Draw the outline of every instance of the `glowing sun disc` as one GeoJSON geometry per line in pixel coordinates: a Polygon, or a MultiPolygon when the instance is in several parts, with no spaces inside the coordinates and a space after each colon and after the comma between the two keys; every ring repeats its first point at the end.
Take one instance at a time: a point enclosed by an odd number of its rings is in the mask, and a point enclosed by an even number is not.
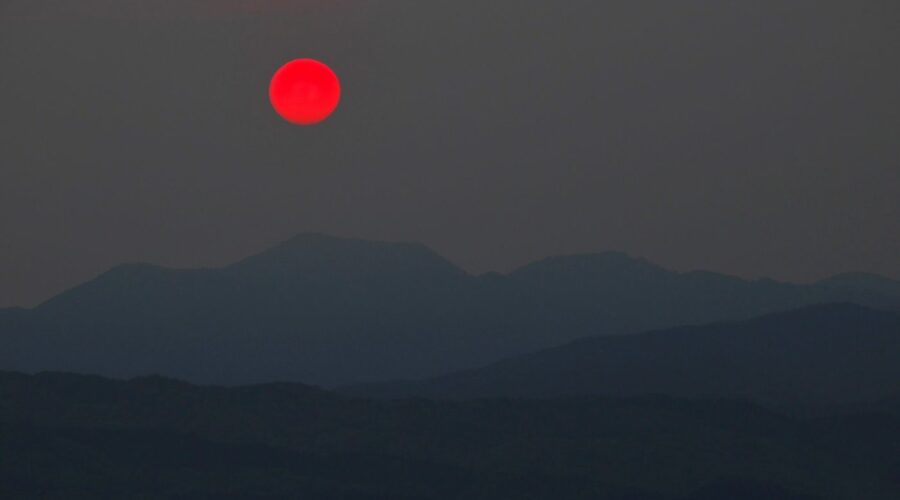
{"type": "Polygon", "coordinates": [[[271,81],[269,89],[269,95],[272,106],[282,118],[290,123],[298,125],[314,125],[327,119],[337,108],[341,97],[341,84],[335,73],[324,63],[311,59],[297,59],[287,63],[276,72],[271,81]]]}

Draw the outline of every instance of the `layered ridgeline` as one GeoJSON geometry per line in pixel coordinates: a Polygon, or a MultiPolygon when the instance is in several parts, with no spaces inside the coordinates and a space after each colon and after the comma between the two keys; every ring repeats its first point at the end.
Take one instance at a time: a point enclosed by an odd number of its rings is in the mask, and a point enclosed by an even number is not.
{"type": "Polygon", "coordinates": [[[293,383],[233,388],[201,387],[155,377],[123,381],[64,374],[25,375],[0,372],[0,498],[146,498],[289,499],[439,499],[770,500],[892,500],[900,497],[900,414],[883,410],[810,420],[787,418],[744,402],[675,400],[670,398],[442,401],[376,401],[352,399],[293,383]]]}
{"type": "Polygon", "coordinates": [[[619,253],[557,257],[539,261],[508,274],[469,275],[422,245],[385,243],[335,238],[321,235],[301,235],[260,254],[221,269],[173,270],[144,264],[122,265],[33,309],[0,311],[0,368],[27,372],[54,370],[100,374],[116,377],[161,374],[202,383],[235,384],[275,381],[297,381],[328,386],[396,379],[422,378],[478,366],[588,336],[626,334],[674,326],[742,319],[816,303],[851,302],[884,309],[900,310],[900,283],[869,275],[842,275],[813,285],[795,285],[767,280],[749,281],[707,272],[676,273],[619,253]]]}
{"type": "Polygon", "coordinates": [[[594,395],[631,396],[659,394],[675,397],[708,397],[750,400],[774,409],[794,413],[824,412],[864,407],[896,405],[900,387],[900,314],[875,310],[851,304],[825,304],[743,321],[681,327],[633,335],[584,338],[569,344],[513,358],[481,368],[463,371],[422,381],[387,383],[345,388],[345,393],[385,398],[417,396],[439,398],[523,397],[536,398],[594,395]]]}

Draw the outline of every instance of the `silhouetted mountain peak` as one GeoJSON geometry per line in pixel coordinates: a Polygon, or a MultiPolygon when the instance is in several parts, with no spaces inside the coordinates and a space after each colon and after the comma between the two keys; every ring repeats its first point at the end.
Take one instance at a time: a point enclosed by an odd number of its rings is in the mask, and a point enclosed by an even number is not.
{"type": "Polygon", "coordinates": [[[229,267],[231,272],[269,275],[273,273],[284,274],[321,275],[355,277],[378,275],[388,275],[401,276],[413,273],[433,278],[437,277],[456,278],[467,276],[465,272],[424,245],[417,243],[395,243],[336,237],[317,233],[308,233],[295,236],[259,254],[247,258],[229,267]]]}
{"type": "Polygon", "coordinates": [[[122,377],[151,373],[222,384],[251,383],[286,380],[328,385],[437,375],[543,349],[587,336],[635,333],[673,326],[745,319],[815,303],[848,301],[882,309],[899,310],[900,296],[847,285],[806,285],[744,280],[711,273],[677,273],[617,251],[547,258],[506,275],[491,273],[474,278],[421,244],[368,241],[315,234],[301,234],[230,266],[218,269],[170,269],[148,264],[123,264],[28,311],[0,312],[0,366],[31,371],[53,369],[102,373],[122,377]]]}

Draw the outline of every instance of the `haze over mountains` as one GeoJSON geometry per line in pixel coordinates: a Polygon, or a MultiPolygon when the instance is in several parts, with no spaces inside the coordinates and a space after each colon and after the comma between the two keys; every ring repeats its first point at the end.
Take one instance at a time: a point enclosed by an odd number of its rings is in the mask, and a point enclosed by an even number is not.
{"type": "Polygon", "coordinates": [[[506,274],[469,275],[421,244],[353,240],[306,233],[222,269],[176,270],[145,264],[123,264],[32,309],[0,309],[0,495],[15,498],[209,498],[426,499],[787,500],[893,500],[900,491],[898,440],[900,436],[900,290],[897,282],[865,274],[844,274],[810,285],[744,280],[706,272],[676,273],[620,253],[552,257],[506,274]],[[236,387],[206,387],[152,375],[126,381],[66,373],[23,374],[3,370],[82,372],[123,378],[152,374],[236,387]],[[305,384],[343,386],[334,393],[305,384]]]}
{"type": "Polygon", "coordinates": [[[122,261],[156,262],[179,268],[225,265],[303,227],[322,232],[425,242],[468,270],[505,272],[542,256],[602,249],[623,249],[678,270],[711,269],[748,277],[773,276],[804,283],[840,270],[865,270],[900,279],[900,167],[897,30],[900,2],[889,0],[628,1],[468,0],[1,0],[0,7],[0,107],[3,111],[0,196],[0,304],[32,307],[122,261]],[[287,128],[271,110],[266,91],[273,72],[288,59],[315,56],[335,68],[346,88],[346,98],[333,122],[313,132],[287,128]]]}
{"type": "Polygon", "coordinates": [[[59,370],[122,377],[159,374],[202,383],[239,384],[275,381],[295,381],[330,386],[428,377],[482,365],[589,336],[627,334],[675,326],[738,320],[817,303],[850,302],[883,309],[900,310],[900,283],[868,275],[845,275],[806,286],[765,280],[748,281],[707,272],[676,273],[619,253],[556,257],[539,261],[508,274],[469,275],[422,245],[342,239],[316,234],[299,235],[262,253],[221,269],[172,270],[144,264],[122,265],[35,308],[0,311],[0,368],[21,371],[59,370]]]}

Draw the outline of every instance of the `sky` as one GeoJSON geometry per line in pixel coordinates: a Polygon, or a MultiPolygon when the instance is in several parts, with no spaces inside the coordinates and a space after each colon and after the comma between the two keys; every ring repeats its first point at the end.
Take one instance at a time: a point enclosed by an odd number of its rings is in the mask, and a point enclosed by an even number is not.
{"type": "Polygon", "coordinates": [[[222,266],[305,231],[380,240],[423,242],[470,272],[505,271],[549,255],[619,250],[676,270],[704,269],[738,275],[804,282],[847,271],[867,271],[900,279],[900,5],[894,0],[701,1],[399,0],[2,0],[0,12],[0,306],[32,306],[119,263],[140,261],[173,267],[222,266]],[[326,61],[343,80],[344,98],[333,118],[316,128],[298,128],[282,122],[268,105],[267,83],[280,64],[302,56],[326,61]]]}

